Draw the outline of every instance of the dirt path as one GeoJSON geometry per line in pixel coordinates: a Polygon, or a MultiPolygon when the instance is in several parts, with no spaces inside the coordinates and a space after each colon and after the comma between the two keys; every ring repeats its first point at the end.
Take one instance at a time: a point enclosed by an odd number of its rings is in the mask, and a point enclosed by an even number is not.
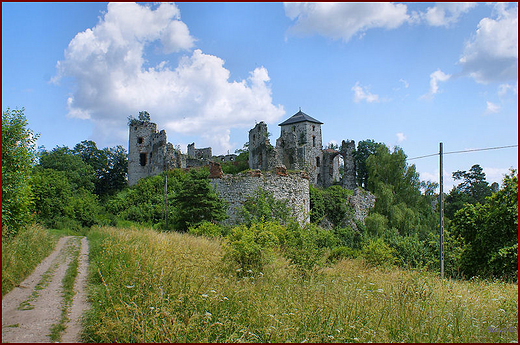
{"type": "Polygon", "coordinates": [[[17,287],[2,298],[2,342],[53,342],[50,336],[52,332],[63,342],[79,342],[79,334],[81,330],[80,318],[84,310],[88,307],[85,292],[88,261],[88,243],[85,237],[68,236],[60,239],[53,253],[40,263],[32,274],[17,287]],[[68,267],[77,255],[78,259],[78,272],[74,285],[75,293],[71,304],[67,309],[67,317],[62,317],[62,310],[64,305],[62,281],[68,267]],[[57,330],[61,323],[66,329],[61,332],[57,330]]]}

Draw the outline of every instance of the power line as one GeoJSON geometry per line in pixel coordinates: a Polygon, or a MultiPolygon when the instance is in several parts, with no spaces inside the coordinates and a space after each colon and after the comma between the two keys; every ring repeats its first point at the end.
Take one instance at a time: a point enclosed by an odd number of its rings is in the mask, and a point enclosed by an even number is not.
{"type": "MultiPolygon", "coordinates": [[[[507,145],[509,146],[492,147],[488,148],[474,149],[463,150],[459,151],[446,152],[442,153],[445,155],[450,154],[454,154],[472,152],[502,149],[509,148],[518,147],[518,145],[507,145]]],[[[434,153],[436,154],[431,154],[412,158],[408,159],[408,161],[418,159],[430,157],[439,155],[439,153],[434,153]]]]}

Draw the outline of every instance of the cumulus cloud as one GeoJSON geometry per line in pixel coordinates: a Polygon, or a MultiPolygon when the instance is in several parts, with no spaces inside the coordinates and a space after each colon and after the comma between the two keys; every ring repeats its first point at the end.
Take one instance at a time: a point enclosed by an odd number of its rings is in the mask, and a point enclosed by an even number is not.
{"type": "Polygon", "coordinates": [[[401,143],[407,139],[406,135],[404,133],[400,132],[398,133],[396,133],[398,143],[401,143]]]}
{"type": "Polygon", "coordinates": [[[501,3],[495,5],[493,18],[483,18],[479,23],[476,32],[465,45],[463,54],[459,61],[463,68],[463,74],[468,75],[479,83],[486,84],[490,82],[503,82],[517,79],[518,75],[518,5],[510,5],[501,3]]]}
{"type": "Polygon", "coordinates": [[[367,30],[375,28],[395,29],[408,21],[410,17],[407,13],[407,6],[403,4],[383,3],[342,3],[319,2],[315,3],[284,3],[285,13],[287,17],[296,22],[288,31],[290,34],[299,35],[310,35],[317,34],[334,39],[341,39],[346,43],[355,35],[362,37],[367,30]]]}
{"type": "Polygon", "coordinates": [[[435,6],[427,8],[426,12],[419,14],[419,17],[429,25],[434,26],[442,26],[447,27],[455,23],[459,20],[460,16],[476,6],[476,3],[436,3],[435,6]]]}
{"type": "Polygon", "coordinates": [[[368,103],[379,102],[379,97],[377,94],[373,94],[368,91],[368,87],[363,87],[358,83],[360,82],[356,82],[356,84],[351,89],[354,93],[354,101],[355,103],[359,103],[361,101],[365,101],[368,103]]]}
{"type": "Polygon", "coordinates": [[[67,101],[70,117],[89,119],[95,123],[95,139],[105,142],[109,141],[126,142],[127,134],[126,120],[129,115],[137,116],[139,111],[147,110],[159,127],[166,129],[172,142],[172,132],[188,134],[200,134],[205,141],[200,145],[211,145],[216,153],[231,150],[230,129],[250,126],[255,119],[261,119],[267,122],[276,121],[285,113],[282,106],[273,106],[268,71],[263,67],[254,69],[246,80],[229,81],[230,73],[224,66],[224,60],[216,56],[205,54],[200,49],[192,50],[196,40],[190,35],[188,27],[180,19],[180,10],[173,4],[162,3],[155,8],[126,3],[112,3],[107,6],[107,11],[96,26],[79,33],[71,41],[65,52],[65,59],[58,62],[55,83],[65,77],[71,77],[77,85],[67,101]],[[177,66],[171,67],[165,60],[155,66],[146,68],[146,48],[157,42],[161,44],[163,54],[186,51],[177,66]]]}
{"type": "Polygon", "coordinates": [[[510,90],[513,94],[517,95],[518,93],[518,82],[516,82],[516,85],[512,85],[507,83],[499,85],[498,96],[501,97],[505,97],[509,92],[510,90]]]}
{"type": "Polygon", "coordinates": [[[498,113],[500,110],[500,105],[495,104],[491,102],[487,101],[487,107],[486,112],[487,114],[498,113]]]}
{"type": "Polygon", "coordinates": [[[430,89],[428,93],[420,97],[423,99],[433,99],[434,95],[440,92],[439,89],[438,83],[447,81],[452,76],[448,74],[446,74],[439,69],[436,69],[438,70],[430,74],[430,89]]]}

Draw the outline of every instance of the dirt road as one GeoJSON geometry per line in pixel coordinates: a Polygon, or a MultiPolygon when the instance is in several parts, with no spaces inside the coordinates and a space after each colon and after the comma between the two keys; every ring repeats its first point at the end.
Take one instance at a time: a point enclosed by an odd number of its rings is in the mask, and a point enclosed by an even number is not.
{"type": "Polygon", "coordinates": [[[2,342],[80,342],[79,335],[81,329],[80,318],[88,306],[85,293],[88,261],[88,243],[85,237],[68,236],[60,239],[53,253],[40,263],[32,274],[17,287],[3,297],[2,302],[2,342]],[[62,281],[69,266],[77,256],[78,262],[78,271],[74,285],[74,295],[71,303],[67,305],[63,297],[63,288],[62,281]],[[66,312],[61,311],[65,308],[66,312]]]}

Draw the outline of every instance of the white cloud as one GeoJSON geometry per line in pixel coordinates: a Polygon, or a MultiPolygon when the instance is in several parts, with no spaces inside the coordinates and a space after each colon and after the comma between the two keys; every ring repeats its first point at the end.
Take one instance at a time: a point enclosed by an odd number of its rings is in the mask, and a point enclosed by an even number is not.
{"type": "Polygon", "coordinates": [[[224,61],[218,57],[206,54],[198,49],[180,58],[178,66],[172,68],[164,61],[153,67],[145,68],[144,53],[149,44],[160,42],[164,53],[184,51],[193,49],[195,40],[189,33],[188,27],[180,19],[180,12],[174,4],[162,3],[155,8],[125,3],[110,3],[104,16],[94,28],[78,33],[70,43],[65,52],[65,59],[57,63],[58,73],[54,81],[64,77],[72,77],[77,85],[67,102],[70,116],[90,120],[96,124],[94,138],[103,142],[111,141],[126,142],[128,133],[126,122],[129,115],[137,116],[139,111],[147,110],[158,127],[166,129],[171,142],[175,143],[173,132],[188,134],[200,134],[204,140],[200,145],[211,145],[215,153],[225,152],[232,149],[230,142],[230,128],[250,126],[256,118],[267,122],[276,121],[285,113],[282,106],[273,106],[268,71],[263,67],[255,68],[246,80],[229,81],[230,73],[224,66],[224,61]]]}
{"type": "Polygon", "coordinates": [[[299,35],[308,35],[317,34],[334,39],[341,39],[347,43],[355,34],[362,38],[365,32],[370,29],[376,28],[395,29],[408,21],[410,17],[407,13],[407,6],[403,4],[383,3],[342,3],[318,2],[316,3],[284,3],[285,13],[287,17],[296,22],[289,30],[289,33],[299,35]]]}
{"type": "Polygon", "coordinates": [[[495,18],[483,18],[479,23],[476,32],[473,36],[465,45],[463,54],[459,61],[463,68],[463,74],[471,76],[477,82],[485,84],[491,82],[502,82],[517,79],[518,71],[518,5],[509,6],[503,3],[494,5],[495,18]]]}
{"type": "Polygon", "coordinates": [[[407,138],[404,133],[400,132],[398,133],[396,133],[398,143],[401,143],[407,139],[407,138]]]}
{"type": "Polygon", "coordinates": [[[500,106],[500,105],[495,104],[491,102],[487,101],[487,106],[486,113],[489,114],[494,113],[498,113],[501,107],[500,106]]]}
{"type": "Polygon", "coordinates": [[[405,80],[401,78],[399,81],[400,82],[404,84],[402,85],[406,88],[410,87],[409,86],[409,83],[405,80]]]}
{"type": "Polygon", "coordinates": [[[476,6],[476,3],[436,3],[435,6],[427,8],[426,12],[420,14],[421,19],[425,21],[428,25],[435,26],[442,26],[447,27],[455,23],[459,20],[460,16],[476,6]]]}
{"type": "Polygon", "coordinates": [[[432,99],[434,95],[440,92],[439,89],[438,82],[444,82],[448,80],[451,76],[452,75],[446,74],[439,69],[436,69],[438,70],[430,74],[430,89],[428,93],[420,97],[423,99],[432,99]]]}
{"type": "Polygon", "coordinates": [[[357,103],[361,101],[365,101],[368,103],[379,102],[379,97],[377,94],[373,94],[369,92],[367,87],[364,87],[360,86],[359,82],[355,82],[357,83],[350,89],[355,92],[354,93],[354,102],[357,103]]]}
{"type": "Polygon", "coordinates": [[[509,83],[499,85],[498,96],[501,97],[505,97],[508,93],[510,90],[513,94],[518,95],[518,82],[517,80],[516,85],[507,84],[509,83]]]}

